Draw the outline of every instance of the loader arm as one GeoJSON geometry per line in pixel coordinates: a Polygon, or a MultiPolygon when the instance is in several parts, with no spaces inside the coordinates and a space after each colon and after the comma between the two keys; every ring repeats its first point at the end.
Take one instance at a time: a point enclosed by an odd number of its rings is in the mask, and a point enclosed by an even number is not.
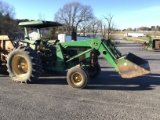
{"type": "MultiPolygon", "coordinates": [[[[91,40],[75,41],[68,42],[62,43],[61,42],[62,47],[66,48],[69,47],[87,47],[93,49],[94,49],[100,52],[101,56],[102,54],[104,58],[114,67],[117,72],[118,70],[118,68],[116,63],[116,59],[120,58],[121,57],[121,53],[118,50],[114,45],[114,44],[111,43],[110,40],[106,40],[102,39],[103,40],[97,39],[91,39],[91,40]]],[[[85,54],[85,51],[84,52],[85,54]]]]}
{"type": "Polygon", "coordinates": [[[58,43],[64,48],[77,47],[81,48],[80,47],[84,48],[84,47],[88,48],[88,50],[84,51],[80,54],[75,56],[69,60],[69,61],[73,59],[89,52],[91,52],[91,50],[95,50],[99,51],[99,52],[114,68],[123,78],[131,78],[144,75],[144,74],[148,74],[150,73],[150,69],[148,61],[145,60],[131,53],[129,53],[122,55],[118,49],[116,47],[110,40],[106,40],[102,39],[103,40],[97,39],[90,39],[92,40],[74,41],[62,43],[58,43]]]}

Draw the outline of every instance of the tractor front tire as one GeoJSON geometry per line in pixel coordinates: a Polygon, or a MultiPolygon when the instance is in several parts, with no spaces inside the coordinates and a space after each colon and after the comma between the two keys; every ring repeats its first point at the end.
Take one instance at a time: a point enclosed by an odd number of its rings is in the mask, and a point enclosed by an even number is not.
{"type": "Polygon", "coordinates": [[[74,67],[70,69],[69,69],[67,73],[67,83],[74,88],[78,88],[82,89],[85,88],[90,80],[90,78],[87,71],[81,67],[74,67]]]}
{"type": "Polygon", "coordinates": [[[33,82],[34,80],[38,79],[41,74],[42,70],[42,63],[40,58],[36,51],[35,51],[29,47],[21,47],[23,46],[19,47],[10,52],[7,58],[7,70],[9,74],[9,75],[13,81],[24,83],[33,82]]]}

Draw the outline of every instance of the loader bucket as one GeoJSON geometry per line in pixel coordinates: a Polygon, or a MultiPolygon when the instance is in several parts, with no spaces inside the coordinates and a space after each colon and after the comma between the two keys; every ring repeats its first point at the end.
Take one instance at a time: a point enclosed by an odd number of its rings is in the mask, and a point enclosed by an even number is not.
{"type": "Polygon", "coordinates": [[[131,53],[129,53],[125,55],[118,59],[117,64],[119,71],[120,75],[121,73],[122,78],[133,78],[138,76],[142,76],[143,75],[148,74],[150,73],[150,69],[148,61],[145,60],[131,53]]]}

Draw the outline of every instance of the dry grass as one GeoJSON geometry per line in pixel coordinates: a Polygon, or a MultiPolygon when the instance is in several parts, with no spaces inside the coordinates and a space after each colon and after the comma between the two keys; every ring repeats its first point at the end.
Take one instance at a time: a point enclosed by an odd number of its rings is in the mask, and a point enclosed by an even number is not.
{"type": "Polygon", "coordinates": [[[126,31],[117,31],[114,35],[115,38],[120,38],[127,41],[131,41],[135,43],[144,43],[142,42],[147,41],[150,39],[146,36],[151,36],[153,40],[154,39],[160,39],[160,32],[158,31],[154,32],[156,31],[151,31],[143,32],[145,36],[146,37],[125,37],[124,34],[128,32],[126,31]]]}

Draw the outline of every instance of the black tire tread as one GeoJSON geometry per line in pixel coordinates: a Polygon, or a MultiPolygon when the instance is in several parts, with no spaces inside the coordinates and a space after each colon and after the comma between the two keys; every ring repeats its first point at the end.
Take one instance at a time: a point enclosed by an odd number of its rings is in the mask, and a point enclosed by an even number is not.
{"type": "Polygon", "coordinates": [[[41,60],[39,56],[36,52],[37,51],[35,51],[29,47],[25,47],[22,46],[18,47],[16,50],[16,48],[11,52],[9,54],[7,60],[7,70],[9,74],[9,75],[13,81],[24,83],[27,83],[32,82],[39,78],[39,77],[41,74],[43,70],[42,69],[42,64],[41,60]],[[32,63],[31,62],[32,66],[31,73],[27,76],[25,80],[20,80],[20,78],[16,77],[12,71],[11,68],[10,63],[9,63],[11,58],[9,57],[13,54],[17,53],[19,52],[26,53],[29,57],[32,63]]]}
{"type": "Polygon", "coordinates": [[[77,88],[82,89],[86,87],[90,80],[89,74],[88,73],[86,69],[85,71],[85,68],[77,66],[76,67],[72,67],[72,68],[68,70],[67,75],[67,83],[74,88],[77,88]],[[74,72],[79,72],[83,74],[84,80],[83,84],[79,86],[77,86],[71,82],[70,77],[70,75],[74,72]]]}

